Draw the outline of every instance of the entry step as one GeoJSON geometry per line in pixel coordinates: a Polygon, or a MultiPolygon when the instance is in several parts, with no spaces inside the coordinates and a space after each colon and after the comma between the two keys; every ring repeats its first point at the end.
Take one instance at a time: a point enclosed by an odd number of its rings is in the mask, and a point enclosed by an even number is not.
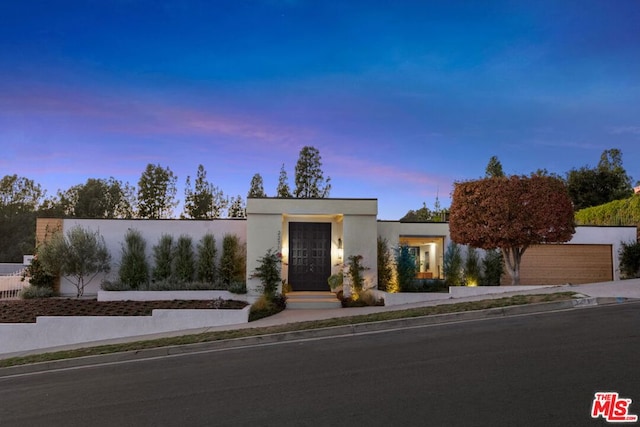
{"type": "Polygon", "coordinates": [[[325,309],[342,308],[341,301],[337,299],[336,295],[331,292],[325,292],[300,291],[296,292],[290,292],[286,294],[287,300],[287,309],[325,309]]]}

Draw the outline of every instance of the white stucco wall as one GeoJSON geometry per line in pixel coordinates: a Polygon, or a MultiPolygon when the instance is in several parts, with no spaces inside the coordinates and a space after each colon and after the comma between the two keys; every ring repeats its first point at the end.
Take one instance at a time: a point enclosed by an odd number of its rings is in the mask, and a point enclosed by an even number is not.
{"type": "Polygon", "coordinates": [[[331,223],[331,256],[332,274],[340,270],[336,264],[346,262],[350,255],[363,255],[363,266],[370,268],[363,273],[368,284],[377,284],[376,258],[377,218],[377,199],[290,199],[260,198],[247,200],[247,278],[247,288],[249,292],[258,292],[260,285],[259,279],[250,278],[258,265],[257,260],[270,248],[275,248],[280,237],[280,249],[284,256],[282,273],[283,279],[287,279],[288,271],[287,264],[289,222],[322,222],[331,223]],[[342,259],[339,259],[338,240],[343,241],[342,259]]]}
{"type": "Polygon", "coordinates": [[[83,343],[88,345],[92,342],[127,337],[132,337],[176,331],[248,323],[250,306],[238,310],[224,309],[203,309],[153,310],[152,316],[40,316],[35,323],[9,324],[0,324],[0,356],[19,355],[18,352],[22,352],[83,343]]]}
{"type": "MultiPolygon", "coordinates": [[[[242,243],[246,242],[246,219],[187,220],[144,220],[140,219],[132,220],[76,219],[64,219],[62,228],[65,233],[71,228],[77,225],[87,229],[99,232],[105,240],[106,245],[112,257],[110,274],[97,276],[85,289],[85,295],[96,295],[103,279],[111,280],[117,277],[125,235],[129,229],[134,229],[139,231],[147,242],[146,252],[150,263],[152,264],[152,247],[156,245],[163,234],[171,235],[176,240],[182,235],[187,235],[192,238],[195,252],[197,243],[205,234],[210,233],[214,235],[219,258],[222,252],[222,241],[225,234],[236,234],[242,243]]],[[[61,281],[61,294],[76,296],[76,286],[64,277],[61,281]]]]}
{"type": "MultiPolygon", "coordinates": [[[[619,265],[619,253],[621,246],[621,242],[628,242],[636,240],[636,227],[623,226],[619,227],[599,226],[580,226],[576,228],[576,232],[568,244],[604,244],[612,246],[613,272],[613,277],[615,281],[620,279],[618,267],[619,265]]],[[[378,221],[378,235],[387,239],[390,248],[397,247],[400,236],[444,236],[444,251],[451,241],[449,233],[449,223],[402,223],[398,221],[378,221]]]]}
{"type": "MultiPolygon", "coordinates": [[[[288,225],[290,221],[328,222],[332,223],[331,250],[332,273],[338,272],[337,264],[346,262],[350,255],[363,255],[363,265],[369,269],[364,273],[368,284],[377,284],[377,235],[387,239],[390,248],[396,247],[401,236],[420,236],[443,237],[445,250],[450,241],[448,223],[401,223],[397,221],[377,221],[377,199],[284,199],[266,198],[247,200],[248,219],[190,220],[128,220],[66,219],[63,223],[64,232],[76,225],[98,231],[104,238],[112,257],[112,269],[108,275],[96,277],[85,289],[85,295],[96,295],[103,278],[110,280],[116,278],[121,255],[121,249],[127,229],[136,229],[145,237],[147,244],[147,255],[151,263],[152,249],[163,234],[170,234],[176,239],[184,234],[192,237],[195,246],[204,234],[210,233],[215,236],[219,256],[222,251],[222,240],[225,234],[234,234],[247,244],[247,287],[250,294],[259,294],[260,281],[250,277],[257,266],[257,260],[265,254],[268,249],[281,250],[286,256],[288,225]],[[339,259],[338,238],[343,241],[342,260],[339,259]]],[[[622,242],[634,241],[636,237],[636,227],[596,227],[582,226],[577,228],[570,244],[607,244],[612,246],[613,274],[615,280],[619,280],[619,252],[622,242]]],[[[75,286],[64,277],[61,281],[61,294],[66,295],[76,295],[75,286]]],[[[287,267],[283,264],[283,278],[287,278],[287,267]]],[[[434,258],[430,264],[440,262],[434,258]]]]}

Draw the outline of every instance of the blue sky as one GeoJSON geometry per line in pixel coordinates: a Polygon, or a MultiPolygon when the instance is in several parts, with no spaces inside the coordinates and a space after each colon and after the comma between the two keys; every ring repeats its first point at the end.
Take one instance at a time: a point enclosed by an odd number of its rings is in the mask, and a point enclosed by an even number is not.
{"type": "Polygon", "coordinates": [[[325,175],[332,176],[332,197],[378,197],[380,219],[396,219],[425,202],[431,207],[437,194],[446,207],[454,181],[481,177],[490,157],[497,154],[508,174],[527,174],[541,167],[560,174],[585,165],[596,166],[603,149],[621,148],[626,171],[637,181],[640,177],[640,3],[636,0],[524,1],[313,1],[307,0],[151,1],[135,0],[35,1],[0,2],[0,175],[16,174],[36,180],[51,194],[92,178],[115,178],[135,184],[148,162],[169,167],[178,177],[180,200],[186,175],[195,176],[199,164],[204,164],[209,180],[231,196],[246,196],[253,173],[262,174],[268,195],[274,195],[280,164],[284,163],[292,186],[298,151],[307,144],[320,149],[325,175]]]}

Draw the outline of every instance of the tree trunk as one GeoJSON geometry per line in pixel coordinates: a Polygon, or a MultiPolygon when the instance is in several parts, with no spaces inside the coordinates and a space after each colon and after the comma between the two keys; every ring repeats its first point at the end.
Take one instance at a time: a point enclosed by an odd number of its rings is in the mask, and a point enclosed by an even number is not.
{"type": "Polygon", "coordinates": [[[520,263],[523,255],[527,247],[517,247],[501,248],[504,258],[505,264],[507,271],[512,278],[511,285],[516,286],[520,284],[520,263]]]}

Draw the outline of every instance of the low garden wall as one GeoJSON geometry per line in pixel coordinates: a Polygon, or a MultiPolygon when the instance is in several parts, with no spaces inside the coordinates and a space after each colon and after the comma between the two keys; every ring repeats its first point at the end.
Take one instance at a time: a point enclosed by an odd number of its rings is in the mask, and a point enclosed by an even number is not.
{"type": "Polygon", "coordinates": [[[18,356],[30,351],[88,343],[99,341],[201,328],[248,323],[250,305],[240,310],[225,309],[211,310],[204,309],[154,310],[151,316],[88,316],[84,317],[64,316],[46,316],[38,317],[36,323],[22,324],[0,324],[0,357],[18,356]]]}
{"type": "Polygon", "coordinates": [[[550,287],[541,285],[539,286],[481,286],[477,287],[457,286],[449,287],[449,293],[431,292],[418,292],[390,293],[374,290],[377,298],[382,298],[385,302],[385,306],[392,306],[415,303],[433,301],[438,301],[456,298],[462,298],[467,297],[515,292],[550,287]]]}

